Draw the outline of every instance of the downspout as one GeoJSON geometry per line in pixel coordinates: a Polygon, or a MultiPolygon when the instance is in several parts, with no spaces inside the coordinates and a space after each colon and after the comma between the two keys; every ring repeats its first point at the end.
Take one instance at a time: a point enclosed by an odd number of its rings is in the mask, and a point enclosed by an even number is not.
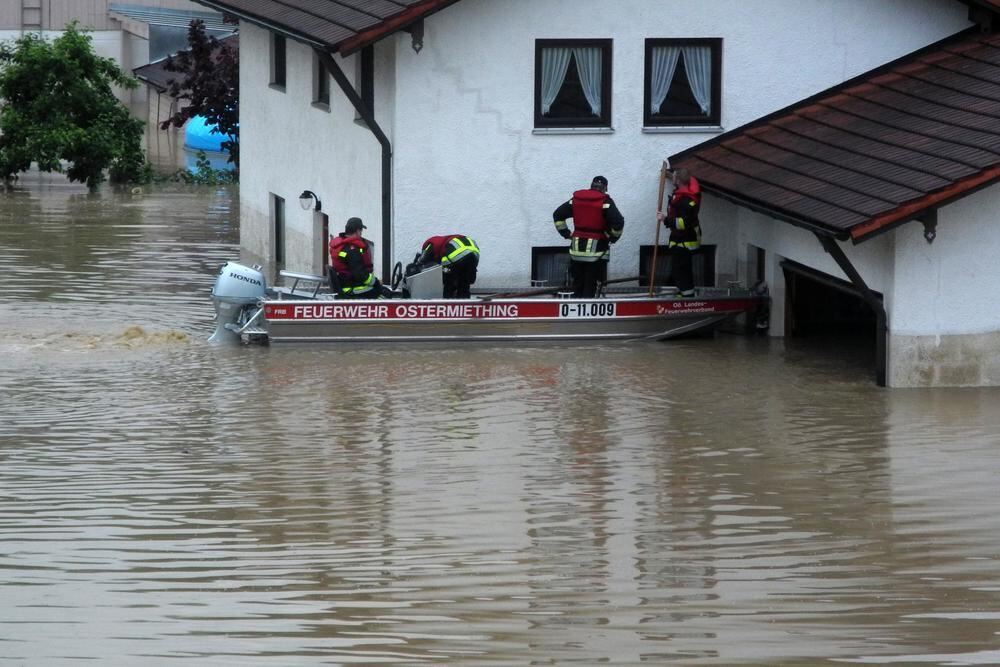
{"type": "Polygon", "coordinates": [[[883,302],[867,285],[857,270],[850,261],[834,237],[816,232],[816,235],[826,252],[830,254],[876,315],[876,382],[879,387],[887,386],[887,316],[883,302]]]}
{"type": "Polygon", "coordinates": [[[381,256],[383,285],[391,282],[392,258],[391,202],[392,150],[391,143],[374,118],[373,110],[365,104],[358,93],[330,54],[314,47],[317,57],[337,83],[344,94],[354,107],[380,144],[382,149],[382,195],[381,199],[382,213],[382,251],[381,256]]]}

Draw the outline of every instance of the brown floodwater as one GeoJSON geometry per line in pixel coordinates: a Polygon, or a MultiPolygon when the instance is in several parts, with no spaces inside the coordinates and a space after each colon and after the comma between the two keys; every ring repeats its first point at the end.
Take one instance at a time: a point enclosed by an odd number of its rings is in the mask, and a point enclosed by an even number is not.
{"type": "Polygon", "coordinates": [[[893,391],[873,386],[870,358],[849,346],[772,341],[731,335],[659,344],[536,347],[268,347],[212,346],[211,281],[222,262],[239,257],[236,191],[165,186],[95,194],[34,173],[0,198],[0,665],[53,665],[574,664],[1000,664],[1000,393],[994,390],[893,391]]]}

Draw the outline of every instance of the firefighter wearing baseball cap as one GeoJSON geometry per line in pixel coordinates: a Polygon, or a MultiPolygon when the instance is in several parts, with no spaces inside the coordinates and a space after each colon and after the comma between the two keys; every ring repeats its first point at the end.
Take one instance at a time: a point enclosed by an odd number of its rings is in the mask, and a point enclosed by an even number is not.
{"type": "Polygon", "coordinates": [[[560,205],[553,213],[554,224],[559,234],[570,241],[570,267],[574,296],[580,298],[591,298],[596,296],[598,280],[606,279],[607,266],[610,255],[610,246],[621,238],[625,220],[611,197],[607,194],[608,180],[603,176],[595,176],[589,189],[576,191],[570,200],[560,205]],[[571,231],[567,222],[570,218],[574,221],[571,231]]]}
{"type": "Polygon", "coordinates": [[[338,298],[353,299],[374,299],[388,296],[388,291],[374,275],[373,251],[371,242],[364,238],[361,231],[367,228],[359,217],[352,217],[347,221],[344,232],[330,239],[329,245],[331,289],[338,298]]]}

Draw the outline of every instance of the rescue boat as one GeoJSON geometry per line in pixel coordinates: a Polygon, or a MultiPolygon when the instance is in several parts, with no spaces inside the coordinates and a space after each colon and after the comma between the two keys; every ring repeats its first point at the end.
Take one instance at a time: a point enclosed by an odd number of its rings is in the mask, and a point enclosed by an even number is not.
{"type": "Polygon", "coordinates": [[[503,342],[663,340],[712,330],[744,313],[754,319],[767,308],[767,294],[737,286],[722,288],[698,288],[695,296],[681,298],[674,288],[658,287],[651,296],[648,287],[604,288],[598,298],[578,299],[560,288],[478,291],[469,299],[443,299],[440,265],[403,277],[398,264],[393,279],[397,297],[373,300],[336,299],[330,292],[325,277],[283,271],[279,273],[289,286],[269,287],[260,267],[229,262],[222,266],[211,291],[216,313],[216,329],[209,341],[239,341],[251,343],[298,343],[476,341],[503,342]]]}

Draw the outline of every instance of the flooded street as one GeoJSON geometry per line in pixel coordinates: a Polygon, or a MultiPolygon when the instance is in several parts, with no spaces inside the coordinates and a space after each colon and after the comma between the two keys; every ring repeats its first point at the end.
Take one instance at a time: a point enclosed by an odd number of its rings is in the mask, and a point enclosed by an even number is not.
{"type": "Polygon", "coordinates": [[[0,197],[0,542],[0,665],[98,665],[541,664],[1000,664],[1000,393],[995,390],[883,390],[874,386],[868,358],[841,349],[727,335],[671,343],[569,347],[253,347],[208,345],[213,325],[209,289],[220,264],[239,255],[236,190],[154,186],[137,195],[105,188],[99,195],[35,173],[0,197]]]}

